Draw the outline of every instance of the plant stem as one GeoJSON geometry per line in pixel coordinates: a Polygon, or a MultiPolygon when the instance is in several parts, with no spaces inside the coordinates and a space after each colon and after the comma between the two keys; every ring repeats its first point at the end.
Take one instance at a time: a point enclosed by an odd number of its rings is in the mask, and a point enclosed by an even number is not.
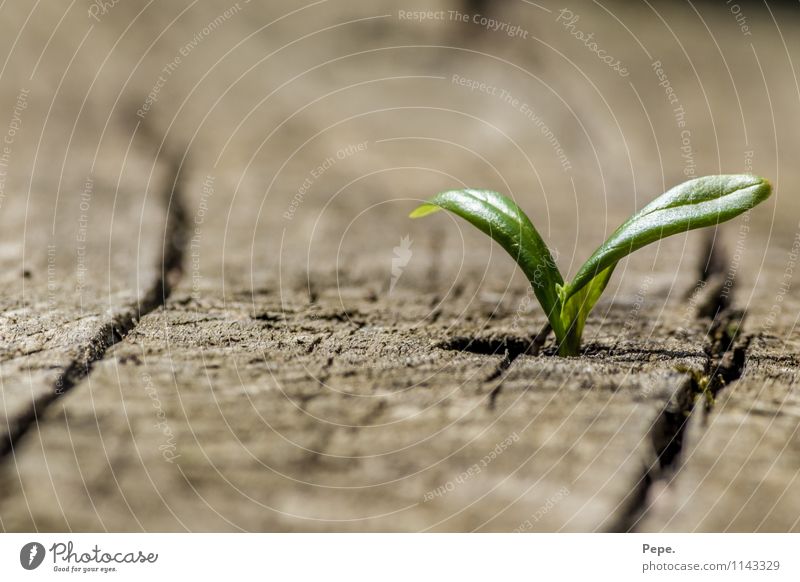
{"type": "Polygon", "coordinates": [[[573,324],[560,342],[558,352],[559,356],[566,357],[575,357],[580,355],[581,333],[578,329],[578,325],[574,323],[573,324]]]}

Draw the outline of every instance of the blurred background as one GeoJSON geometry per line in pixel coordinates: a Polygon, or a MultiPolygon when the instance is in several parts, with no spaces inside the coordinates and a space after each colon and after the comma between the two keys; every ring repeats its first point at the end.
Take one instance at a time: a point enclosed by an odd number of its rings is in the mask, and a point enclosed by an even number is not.
{"type": "MultiPolygon", "coordinates": [[[[545,1],[373,2],[368,6],[331,0],[301,4],[286,2],[117,2],[5,2],[2,13],[2,111],[11,123],[21,91],[26,104],[4,180],[3,223],[29,220],[29,238],[49,222],[75,228],[77,198],[98,151],[124,151],[128,142],[148,141],[185,154],[188,212],[195,214],[206,176],[214,175],[216,195],[208,221],[237,216],[237,224],[216,224],[229,249],[248,253],[261,267],[255,275],[236,266],[227,274],[242,283],[252,275],[263,282],[276,274],[278,249],[298,273],[346,262],[354,270],[370,268],[363,241],[369,240],[385,271],[385,256],[405,233],[422,241],[434,231],[447,240],[434,243],[458,262],[464,260],[452,228],[404,222],[412,203],[442,189],[463,185],[495,189],[515,196],[559,253],[562,269],[575,272],[575,245],[593,247],[627,215],[669,187],[689,177],[715,173],[755,172],[774,181],[778,195],[752,218],[769,243],[790,247],[797,224],[794,165],[800,98],[795,62],[798,53],[797,8],[793,2],[576,2],[567,7],[545,1]],[[65,193],[39,217],[29,213],[52,186],[65,193]],[[336,162],[315,177],[310,173],[333,157],[336,162]],[[386,239],[388,221],[402,230],[386,239]]],[[[204,276],[212,285],[223,276],[222,265],[212,259],[219,242],[206,237],[204,276]]],[[[478,234],[464,230],[470,249],[490,249],[478,234]]],[[[76,260],[61,248],[58,260],[76,260]]]]}

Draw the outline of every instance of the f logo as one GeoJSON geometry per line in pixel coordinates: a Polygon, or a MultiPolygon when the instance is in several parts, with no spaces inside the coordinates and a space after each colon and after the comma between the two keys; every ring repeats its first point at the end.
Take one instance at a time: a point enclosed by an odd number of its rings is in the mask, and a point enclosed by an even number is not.
{"type": "Polygon", "coordinates": [[[30,542],[23,546],[20,552],[20,562],[23,568],[27,570],[33,570],[40,566],[45,557],[45,549],[43,545],[37,542],[30,542]]]}

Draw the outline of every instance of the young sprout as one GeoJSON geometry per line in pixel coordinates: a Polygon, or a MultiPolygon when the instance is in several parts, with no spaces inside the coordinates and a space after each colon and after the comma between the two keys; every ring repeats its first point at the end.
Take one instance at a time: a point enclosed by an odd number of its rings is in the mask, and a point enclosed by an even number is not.
{"type": "Polygon", "coordinates": [[[669,190],[626,221],[585,262],[571,282],[565,283],[548,248],[527,216],[511,199],[496,192],[470,189],[449,191],[438,194],[412,212],[409,217],[418,218],[445,209],[465,219],[495,240],[514,258],[529,280],[556,336],[560,356],[575,356],[579,354],[581,339],[586,319],[605,289],[618,261],[642,247],[671,235],[727,221],[752,208],[769,197],[772,186],[764,179],[749,175],[720,175],[702,177],[688,181],[669,190]]]}

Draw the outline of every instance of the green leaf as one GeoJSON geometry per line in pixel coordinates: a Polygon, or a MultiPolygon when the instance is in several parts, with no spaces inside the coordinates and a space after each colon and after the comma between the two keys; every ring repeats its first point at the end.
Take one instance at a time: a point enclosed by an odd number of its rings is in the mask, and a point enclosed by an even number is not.
{"type": "Polygon", "coordinates": [[[673,188],[649,204],[618,228],[611,236],[582,266],[572,282],[562,293],[562,299],[566,301],[580,291],[605,270],[616,265],[619,260],[642,247],[666,237],[693,229],[715,225],[731,219],[752,208],[770,196],[771,186],[765,179],[750,175],[719,175],[694,179],[673,188]]]}
{"type": "Polygon", "coordinates": [[[527,216],[511,199],[498,193],[485,190],[466,189],[449,191],[438,194],[409,214],[413,218],[422,217],[442,209],[448,210],[465,219],[495,240],[509,253],[522,269],[532,286],[535,294],[557,333],[560,331],[560,309],[559,298],[556,286],[563,285],[563,279],[548,248],[527,216]]]}

